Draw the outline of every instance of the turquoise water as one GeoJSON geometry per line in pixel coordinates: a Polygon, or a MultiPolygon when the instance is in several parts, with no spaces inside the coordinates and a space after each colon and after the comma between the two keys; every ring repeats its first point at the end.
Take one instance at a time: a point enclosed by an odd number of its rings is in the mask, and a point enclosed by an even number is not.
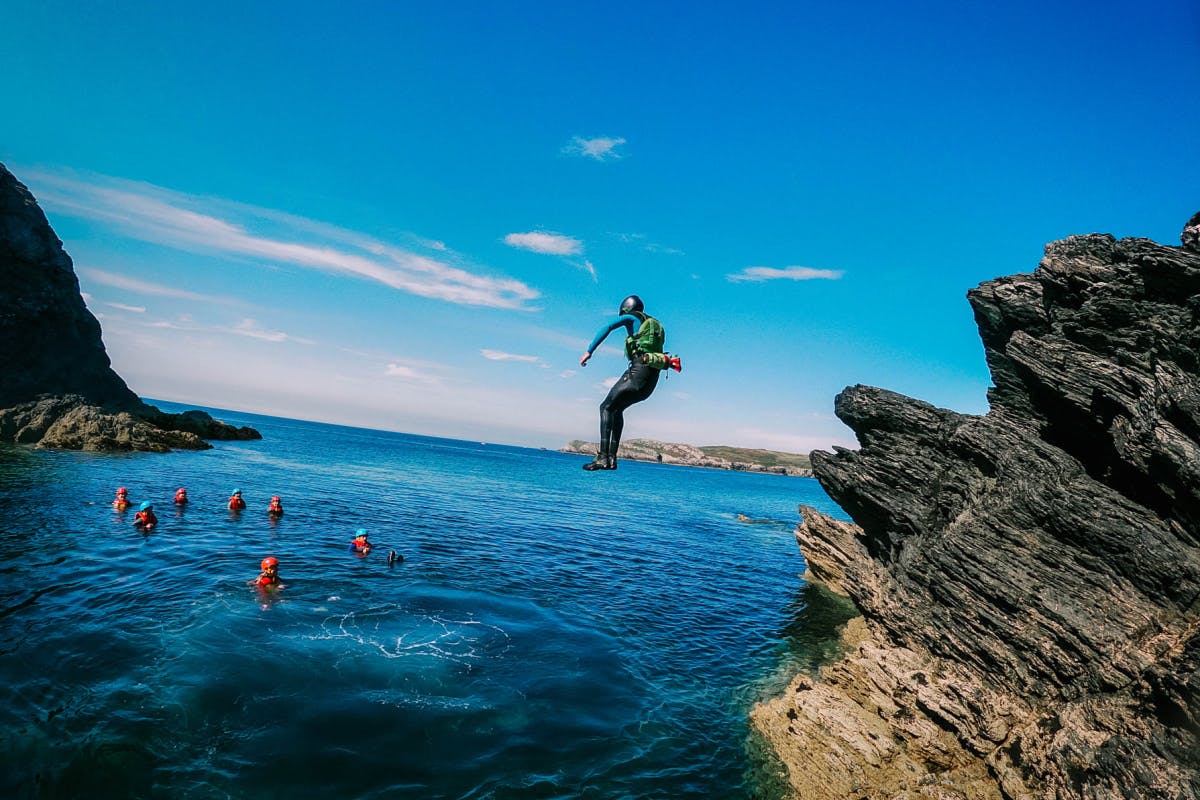
{"type": "Polygon", "coordinates": [[[266,438],[195,453],[103,455],[0,448],[0,797],[183,797],[662,798],[769,797],[775,768],[758,754],[745,717],[753,702],[780,690],[789,674],[818,660],[845,611],[802,583],[804,564],[792,535],[798,502],[844,517],[813,480],[622,462],[617,472],[585,473],[582,458],[553,452],[364,430],[220,411],[219,418],[259,428],[266,438]],[[117,485],[129,486],[132,501],[154,501],[160,526],[146,535],[108,505],[117,485]],[[278,557],[285,588],[269,598],[246,586],[267,554],[278,557]],[[347,550],[357,527],[366,527],[376,548],[364,558],[347,550]],[[232,489],[241,487],[250,508],[236,516],[224,508],[232,489]],[[271,494],[282,495],[286,514],[272,522],[264,511],[271,494]],[[181,512],[170,503],[176,486],[187,486],[193,502],[181,512]],[[406,561],[389,567],[386,554],[394,548],[406,561]]]}

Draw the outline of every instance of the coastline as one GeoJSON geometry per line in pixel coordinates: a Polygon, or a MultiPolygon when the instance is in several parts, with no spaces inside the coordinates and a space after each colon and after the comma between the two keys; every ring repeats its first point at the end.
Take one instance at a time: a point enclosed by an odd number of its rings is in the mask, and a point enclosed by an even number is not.
{"type": "MultiPolygon", "coordinates": [[[[796,477],[813,477],[812,468],[794,463],[780,464],[749,460],[757,455],[760,459],[783,460],[806,463],[808,457],[795,454],[739,448],[717,447],[708,449],[743,455],[747,460],[734,460],[716,456],[702,448],[687,444],[667,443],[645,439],[633,439],[622,443],[618,452],[618,459],[729,471],[740,471],[796,477]]],[[[597,451],[597,443],[580,440],[572,440],[558,452],[593,457],[597,451]]]]}

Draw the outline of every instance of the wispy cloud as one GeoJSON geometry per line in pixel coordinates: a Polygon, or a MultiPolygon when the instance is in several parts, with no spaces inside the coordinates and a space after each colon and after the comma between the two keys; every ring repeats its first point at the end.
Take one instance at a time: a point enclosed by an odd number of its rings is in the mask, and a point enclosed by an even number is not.
{"type": "Polygon", "coordinates": [[[587,138],[575,135],[570,142],[562,148],[562,153],[590,158],[599,161],[615,160],[624,157],[622,153],[617,152],[616,148],[626,143],[626,139],[622,137],[597,137],[587,138]]]}
{"type": "Polygon", "coordinates": [[[540,361],[539,357],[531,355],[525,355],[509,353],[490,349],[483,349],[479,352],[487,359],[497,361],[511,361],[537,363],[540,361]]]}
{"type": "Polygon", "coordinates": [[[498,361],[507,361],[534,364],[545,369],[549,366],[539,356],[521,354],[517,354],[491,349],[482,349],[480,352],[483,357],[489,360],[498,361]]]}
{"type": "Polygon", "coordinates": [[[664,245],[651,241],[645,234],[635,233],[613,233],[612,236],[622,243],[635,246],[649,253],[669,255],[684,255],[684,251],[680,249],[664,245]]]}
{"type": "Polygon", "coordinates": [[[388,363],[385,369],[386,376],[430,384],[436,384],[441,382],[440,377],[424,372],[413,366],[405,364],[393,363],[388,363]]]}
{"type": "Polygon", "coordinates": [[[56,212],[101,222],[126,236],[191,252],[214,253],[278,263],[376,281],[399,291],[458,304],[524,310],[541,294],[520,280],[480,274],[452,261],[443,243],[430,243],[431,255],[378,240],[361,233],[277,211],[219,199],[190,195],[147,184],[108,176],[29,170],[24,176],[44,206],[56,212]]]}
{"type": "MultiPolygon", "coordinates": [[[[504,238],[504,242],[510,246],[536,253],[566,257],[575,256],[582,256],[584,248],[580,240],[560,233],[541,231],[522,233],[509,233],[504,238]]],[[[567,258],[567,263],[576,268],[589,273],[595,282],[599,280],[594,266],[590,260],[586,258],[575,260],[567,258]]]]}
{"type": "Polygon", "coordinates": [[[580,240],[562,234],[550,232],[528,232],[526,233],[510,233],[504,237],[504,242],[513,247],[543,254],[564,256],[577,255],[583,252],[583,246],[580,240]]]}
{"type": "Polygon", "coordinates": [[[798,281],[822,279],[831,280],[841,279],[843,272],[839,270],[816,269],[807,267],[794,266],[783,268],[759,267],[747,267],[739,273],[726,275],[726,279],[732,282],[761,282],[773,280],[787,280],[798,281]]]}
{"type": "Polygon", "coordinates": [[[226,332],[274,343],[292,342],[309,345],[316,344],[313,340],[291,335],[281,331],[268,330],[261,327],[256,320],[247,318],[231,328],[224,329],[226,332]]]}
{"type": "Polygon", "coordinates": [[[109,302],[105,304],[116,309],[134,313],[145,313],[147,309],[143,306],[135,306],[112,302],[109,302]]]}
{"type": "MultiPolygon", "coordinates": [[[[205,324],[196,322],[189,314],[181,314],[174,320],[163,319],[140,321],[136,323],[139,327],[164,330],[177,331],[181,334],[190,335],[194,334],[206,337],[214,335],[247,337],[271,343],[281,344],[287,342],[304,345],[313,345],[318,343],[311,339],[264,327],[253,318],[244,318],[234,324],[205,324]]],[[[112,303],[108,304],[129,311],[141,313],[147,309],[112,303]]]]}
{"type": "Polygon", "coordinates": [[[97,269],[86,268],[79,271],[92,282],[118,289],[144,295],[166,297],[202,302],[228,304],[232,301],[228,298],[202,294],[129,277],[97,269]]]}

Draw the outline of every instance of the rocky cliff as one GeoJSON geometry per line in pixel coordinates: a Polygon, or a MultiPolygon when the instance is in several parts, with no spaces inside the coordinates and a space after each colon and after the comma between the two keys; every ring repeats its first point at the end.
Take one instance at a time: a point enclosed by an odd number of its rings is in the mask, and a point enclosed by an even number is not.
{"type": "Polygon", "coordinates": [[[170,415],[142,402],[113,370],[102,343],[100,324],[84,305],[72,263],[31,193],[4,165],[0,164],[0,377],[0,439],[62,448],[99,450],[116,449],[156,450],[209,447],[203,440],[262,438],[252,428],[233,428],[199,411],[170,415]]]}
{"type": "Polygon", "coordinates": [[[797,535],[812,577],[849,596],[864,616],[848,630],[846,656],[816,676],[800,676],[783,696],[756,708],[752,717],[786,765],[798,798],[1191,798],[1200,796],[1200,289],[1200,214],[1188,223],[1181,248],[1097,234],[1051,243],[1034,273],[992,280],[969,292],[994,384],[985,416],[961,415],[877,388],[852,386],[836,398],[835,413],[856,432],[862,449],[812,454],[816,478],[857,524],[841,523],[805,507],[797,535]]]}

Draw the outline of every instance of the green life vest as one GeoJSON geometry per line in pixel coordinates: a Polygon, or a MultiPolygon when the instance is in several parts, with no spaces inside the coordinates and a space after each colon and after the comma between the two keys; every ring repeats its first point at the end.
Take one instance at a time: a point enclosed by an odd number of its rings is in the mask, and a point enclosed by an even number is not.
{"type": "MultiPolygon", "coordinates": [[[[640,326],[636,335],[627,337],[625,341],[625,355],[630,360],[640,360],[643,355],[652,356],[656,355],[661,356],[665,342],[665,331],[659,320],[646,315],[640,326]]],[[[660,369],[664,367],[651,364],[660,369]]],[[[651,363],[647,359],[645,363],[651,363]]]]}

